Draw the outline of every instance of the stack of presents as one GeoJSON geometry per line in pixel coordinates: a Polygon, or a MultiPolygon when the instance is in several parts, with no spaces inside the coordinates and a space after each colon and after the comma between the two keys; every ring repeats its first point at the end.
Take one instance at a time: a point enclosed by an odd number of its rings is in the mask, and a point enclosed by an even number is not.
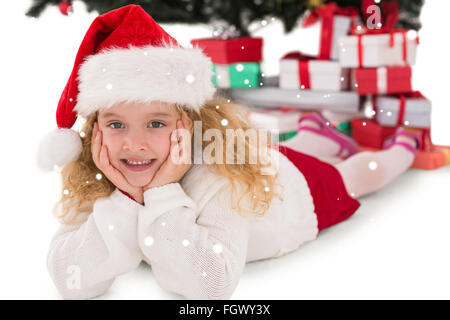
{"type": "Polygon", "coordinates": [[[224,39],[193,39],[190,44],[200,47],[211,58],[214,68],[213,81],[216,87],[231,99],[248,107],[248,117],[254,124],[272,131],[281,142],[297,135],[298,120],[302,112],[320,111],[331,121],[330,125],[351,136],[360,144],[362,150],[382,150],[384,141],[395,133],[399,126],[409,127],[422,132],[422,149],[417,154],[413,168],[435,169],[450,163],[450,147],[432,145],[430,134],[431,120],[431,102],[419,92],[412,89],[412,67],[415,63],[416,51],[419,42],[416,32],[392,27],[397,23],[391,19],[391,26],[370,29],[360,23],[358,12],[355,8],[340,8],[333,2],[309,12],[304,19],[299,34],[299,43],[308,43],[297,51],[286,53],[280,60],[280,73],[278,77],[266,77],[263,68],[263,39],[251,37],[224,39]]]}

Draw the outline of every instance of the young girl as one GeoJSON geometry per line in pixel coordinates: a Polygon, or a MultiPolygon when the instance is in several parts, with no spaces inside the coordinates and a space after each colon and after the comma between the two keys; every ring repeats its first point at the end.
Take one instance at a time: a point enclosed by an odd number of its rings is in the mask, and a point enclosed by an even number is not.
{"type": "Polygon", "coordinates": [[[60,220],[61,226],[52,239],[47,260],[50,275],[62,297],[66,299],[83,299],[95,297],[107,291],[116,277],[135,269],[143,260],[150,265],[157,281],[162,287],[189,299],[227,299],[231,297],[247,262],[277,257],[293,251],[306,242],[315,239],[320,231],[351,216],[360,205],[356,198],[380,189],[409,168],[412,162],[420,140],[415,134],[399,129],[384,152],[358,152],[354,141],[329,127],[321,116],[312,114],[301,117],[298,135],[280,146],[256,143],[246,136],[236,134],[236,145],[244,144],[244,161],[239,162],[240,153],[223,138],[230,132],[250,132],[255,128],[246,120],[245,109],[213,94],[211,61],[197,48],[187,49],[181,47],[139,6],[129,5],[97,17],[89,29],[78,51],[73,71],[59,102],[57,112],[58,129],[44,140],[40,148],[39,166],[50,170],[55,165],[62,166],[62,199],[55,205],[54,213],[60,220]],[[250,162],[249,154],[255,149],[258,155],[269,155],[269,165],[278,162],[274,174],[267,174],[267,161],[250,162]],[[86,120],[79,134],[71,129],[79,115],[86,120]],[[333,166],[317,158],[331,158],[347,159],[333,166]]]}

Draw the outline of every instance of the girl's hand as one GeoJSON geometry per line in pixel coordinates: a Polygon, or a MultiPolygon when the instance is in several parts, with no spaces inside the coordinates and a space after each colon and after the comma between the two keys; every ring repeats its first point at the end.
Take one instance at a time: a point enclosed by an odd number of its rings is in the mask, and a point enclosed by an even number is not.
{"type": "Polygon", "coordinates": [[[181,179],[191,166],[191,128],[190,123],[183,113],[183,118],[178,120],[177,119],[176,129],[172,132],[171,139],[170,153],[164,162],[155,174],[153,179],[149,184],[143,187],[143,191],[168,184],[177,182],[181,179]],[[185,123],[188,123],[188,129],[185,128],[185,123]]]}
{"type": "Polygon", "coordinates": [[[143,191],[141,187],[137,187],[131,186],[121,172],[111,165],[108,154],[107,146],[102,144],[102,132],[98,128],[98,124],[99,123],[95,122],[92,136],[91,145],[91,151],[93,160],[95,164],[114,185],[121,190],[126,192],[132,196],[135,200],[142,204],[143,204],[143,191]]]}

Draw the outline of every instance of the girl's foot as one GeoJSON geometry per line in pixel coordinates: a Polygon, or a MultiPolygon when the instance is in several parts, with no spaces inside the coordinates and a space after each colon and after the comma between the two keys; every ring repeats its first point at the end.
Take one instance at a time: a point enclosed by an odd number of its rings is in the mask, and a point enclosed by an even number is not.
{"type": "Polygon", "coordinates": [[[389,138],[384,144],[383,149],[388,149],[396,145],[402,146],[411,152],[415,155],[421,147],[421,135],[419,130],[410,129],[406,129],[400,126],[396,131],[393,137],[389,138]]]}
{"type": "Polygon", "coordinates": [[[334,156],[345,159],[358,152],[359,152],[359,147],[357,143],[350,137],[340,132],[336,129],[330,126],[330,122],[325,118],[321,115],[317,113],[302,115],[299,120],[299,125],[298,132],[305,130],[313,132],[331,140],[339,145],[339,150],[334,156]]]}

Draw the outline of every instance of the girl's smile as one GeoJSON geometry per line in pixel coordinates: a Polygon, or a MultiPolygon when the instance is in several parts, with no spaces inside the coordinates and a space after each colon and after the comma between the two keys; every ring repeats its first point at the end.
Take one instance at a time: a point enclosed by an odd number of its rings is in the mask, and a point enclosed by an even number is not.
{"type": "Polygon", "coordinates": [[[155,163],[156,159],[140,160],[134,160],[134,161],[127,159],[121,159],[125,167],[129,170],[137,172],[144,171],[148,169],[155,163]]]}

